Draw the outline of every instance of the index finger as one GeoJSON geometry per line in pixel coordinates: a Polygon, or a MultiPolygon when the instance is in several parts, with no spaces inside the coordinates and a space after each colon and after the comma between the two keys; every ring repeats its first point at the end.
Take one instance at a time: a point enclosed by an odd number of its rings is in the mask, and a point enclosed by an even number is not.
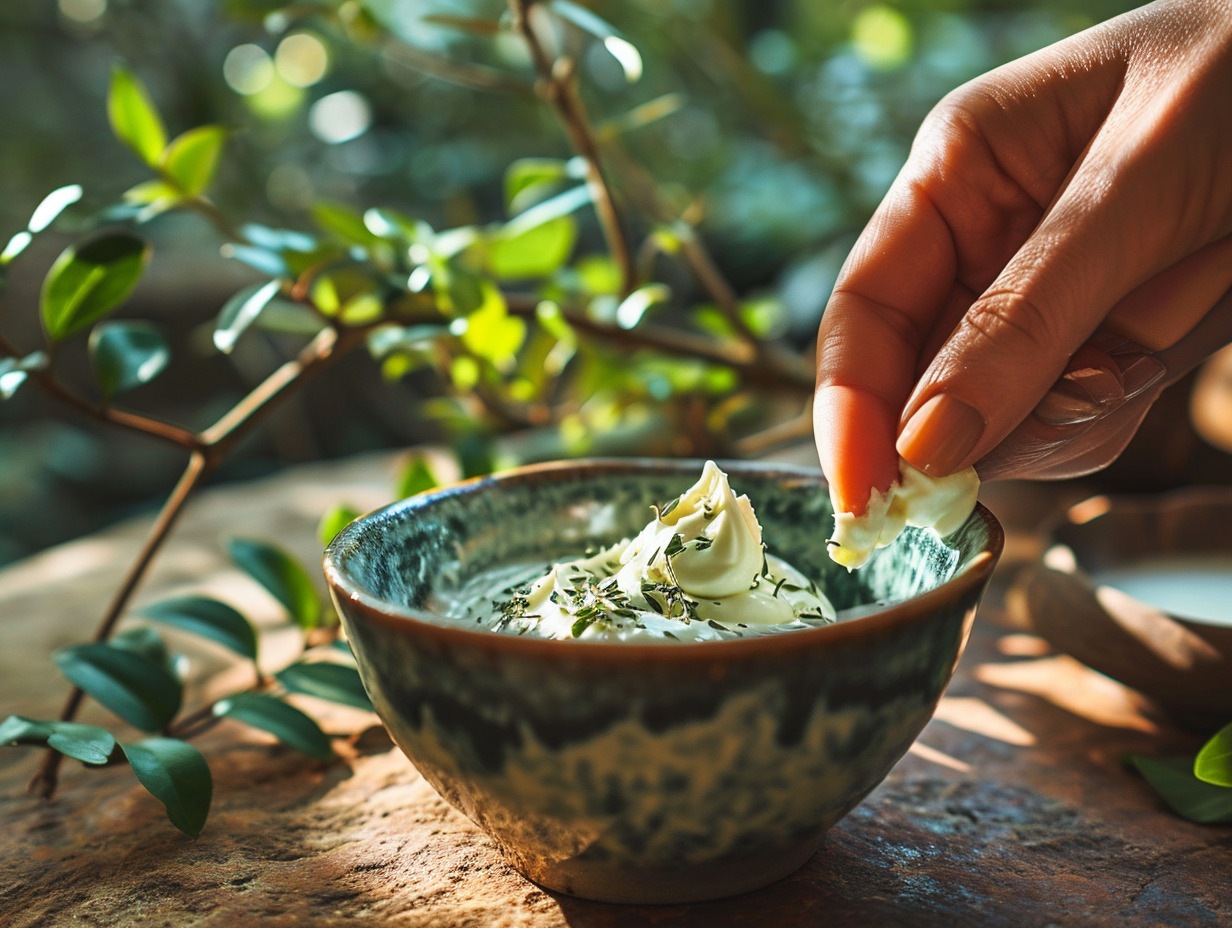
{"type": "Polygon", "coordinates": [[[864,513],[872,488],[885,492],[898,476],[898,455],[895,447],[900,415],[914,384],[924,347],[952,300],[957,262],[951,229],[930,200],[903,174],[897,180],[848,256],[822,318],[817,349],[817,390],[814,405],[814,429],[822,468],[843,511],[864,513]]]}

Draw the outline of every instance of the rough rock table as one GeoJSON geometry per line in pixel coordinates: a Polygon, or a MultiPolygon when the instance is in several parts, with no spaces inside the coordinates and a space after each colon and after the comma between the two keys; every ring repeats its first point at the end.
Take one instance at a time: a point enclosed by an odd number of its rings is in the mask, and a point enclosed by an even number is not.
{"type": "MultiPolygon", "coordinates": [[[[24,792],[39,757],[34,750],[0,750],[0,926],[327,926],[357,923],[397,926],[571,928],[746,926],[1175,926],[1232,924],[1232,828],[1192,826],[1166,811],[1143,782],[1120,764],[1123,752],[1192,752],[1198,739],[1159,720],[1141,698],[1012,628],[1003,607],[1004,588],[1019,563],[1034,554],[1031,537],[1016,530],[1060,502],[1058,489],[1010,485],[987,487],[986,500],[1010,530],[1010,545],[953,682],[934,720],[886,781],[830,833],[821,851],[795,875],[767,889],[719,902],[655,908],[596,904],[544,892],[507,867],[484,836],[436,796],[387,738],[374,715],[304,701],[332,732],[351,732],[331,765],[312,762],[250,729],[224,722],[197,742],[211,763],[216,790],[209,824],[195,841],[179,834],[125,766],[87,772],[69,760],[55,801],[44,802],[24,792]]],[[[313,526],[321,513],[339,501],[367,509],[388,501],[396,462],[387,455],[301,468],[256,483],[208,490],[194,501],[138,599],[206,590],[273,622],[276,610],[260,589],[225,563],[219,539],[228,533],[276,539],[311,562],[320,557],[313,526]]],[[[86,638],[145,531],[139,521],[54,549],[0,571],[0,715],[54,716],[65,693],[49,662],[54,648],[86,638]]],[[[228,683],[221,654],[198,656],[192,700],[228,683]]],[[[262,639],[263,659],[277,659],[280,642],[273,632],[262,639]]]]}

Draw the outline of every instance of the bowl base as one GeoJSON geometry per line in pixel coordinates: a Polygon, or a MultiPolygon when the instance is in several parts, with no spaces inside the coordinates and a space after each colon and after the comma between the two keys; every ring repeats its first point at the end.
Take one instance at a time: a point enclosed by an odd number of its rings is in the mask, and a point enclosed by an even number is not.
{"type": "Polygon", "coordinates": [[[593,901],[649,905],[710,901],[756,890],[789,876],[806,863],[818,850],[822,838],[817,837],[760,854],[678,867],[625,867],[575,858],[543,865],[531,872],[530,868],[519,868],[523,874],[546,890],[593,901]]]}

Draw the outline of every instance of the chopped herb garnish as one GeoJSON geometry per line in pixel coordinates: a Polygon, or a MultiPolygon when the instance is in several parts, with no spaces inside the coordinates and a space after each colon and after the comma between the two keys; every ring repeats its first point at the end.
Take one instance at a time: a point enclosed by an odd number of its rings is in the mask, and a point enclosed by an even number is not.
{"type": "Polygon", "coordinates": [[[783,587],[786,582],[786,578],[782,578],[776,583],[771,596],[778,597],[780,591],[783,587]]]}
{"type": "Polygon", "coordinates": [[[661,519],[671,513],[678,505],[680,501],[680,497],[676,497],[664,505],[662,509],[658,514],[658,518],[661,519]]]}

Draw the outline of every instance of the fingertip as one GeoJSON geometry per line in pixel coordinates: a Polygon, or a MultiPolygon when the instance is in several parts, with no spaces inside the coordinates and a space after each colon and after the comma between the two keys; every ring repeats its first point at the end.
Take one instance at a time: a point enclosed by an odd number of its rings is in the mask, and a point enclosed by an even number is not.
{"type": "Polygon", "coordinates": [[[933,477],[945,477],[962,468],[984,434],[986,423],[984,415],[973,406],[948,394],[940,393],[929,398],[910,416],[898,437],[896,448],[897,454],[914,467],[933,477]]]}
{"type": "Polygon", "coordinates": [[[875,394],[856,387],[829,385],[818,390],[814,406],[814,427],[821,465],[840,510],[860,515],[866,511],[872,488],[885,492],[898,477],[898,455],[895,449],[897,411],[875,394]]]}

